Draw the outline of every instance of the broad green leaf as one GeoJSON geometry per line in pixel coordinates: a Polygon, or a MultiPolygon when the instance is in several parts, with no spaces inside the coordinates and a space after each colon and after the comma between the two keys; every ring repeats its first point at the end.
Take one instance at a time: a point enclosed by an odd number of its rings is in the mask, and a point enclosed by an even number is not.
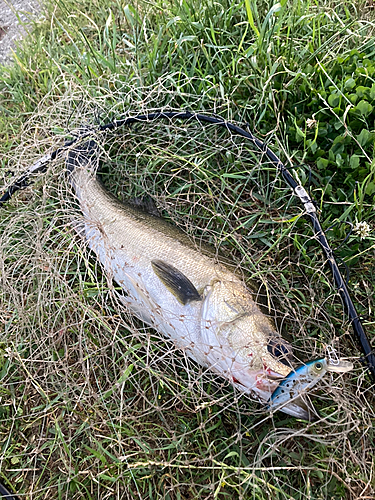
{"type": "Polygon", "coordinates": [[[307,144],[314,155],[315,151],[316,153],[317,148],[317,144],[315,140],[314,141],[308,140],[310,141],[306,141],[310,143],[308,144],[307,144]]]}
{"type": "Polygon", "coordinates": [[[130,25],[133,26],[137,23],[140,23],[140,19],[137,12],[134,7],[128,4],[123,7],[124,14],[130,25]]]}
{"type": "Polygon", "coordinates": [[[355,169],[356,168],[359,166],[360,158],[358,155],[353,155],[350,157],[350,161],[349,161],[351,168],[355,169]]]}
{"type": "Polygon", "coordinates": [[[110,476],[104,473],[101,473],[99,476],[99,478],[110,482],[114,482],[113,483],[117,481],[117,478],[115,477],[110,476]]]}
{"type": "Polygon", "coordinates": [[[333,93],[329,95],[328,99],[328,103],[333,107],[337,107],[340,101],[340,95],[337,94],[337,93],[333,93]]]}
{"type": "Polygon", "coordinates": [[[369,87],[359,86],[356,89],[356,94],[361,98],[365,97],[370,93],[370,89],[369,87]]]}
{"type": "Polygon", "coordinates": [[[358,100],[358,98],[359,98],[357,94],[353,93],[347,96],[351,102],[351,103],[355,105],[358,100]]]}
{"type": "Polygon", "coordinates": [[[362,147],[365,147],[370,141],[374,139],[375,134],[370,132],[366,129],[362,129],[362,130],[359,135],[357,135],[356,139],[362,147]]]}
{"type": "Polygon", "coordinates": [[[282,7],[280,3],[277,3],[273,5],[268,12],[263,22],[261,30],[263,37],[266,32],[267,27],[271,24],[270,23],[269,21],[272,16],[281,10],[282,7]]]}
{"type": "Polygon", "coordinates": [[[354,88],[356,84],[355,80],[352,77],[348,79],[345,83],[345,88],[348,89],[352,89],[354,88]]]}
{"type": "Polygon", "coordinates": [[[340,167],[343,165],[344,161],[344,159],[343,159],[341,154],[339,153],[337,154],[336,155],[336,165],[340,167]]]}
{"type": "MultiPolygon", "coordinates": [[[[181,21],[181,17],[177,16],[176,16],[171,19],[170,19],[166,25],[166,29],[167,29],[171,26],[175,24],[176,24],[181,21]]],[[[193,22],[192,24],[194,24],[193,22]]]]}
{"type": "Polygon", "coordinates": [[[318,169],[323,170],[324,170],[328,167],[329,161],[329,160],[323,158],[319,158],[317,162],[317,165],[318,169]]]}
{"type": "Polygon", "coordinates": [[[373,108],[373,106],[366,101],[364,100],[362,100],[356,105],[355,110],[358,112],[363,116],[367,116],[372,112],[373,108]]]}
{"type": "Polygon", "coordinates": [[[371,195],[375,193],[375,184],[374,182],[370,182],[366,187],[366,191],[365,189],[366,194],[371,196],[371,195]]]}
{"type": "Polygon", "coordinates": [[[183,43],[188,42],[194,41],[198,38],[194,35],[189,35],[183,36],[181,35],[179,39],[176,42],[176,46],[180,47],[183,43]]]}

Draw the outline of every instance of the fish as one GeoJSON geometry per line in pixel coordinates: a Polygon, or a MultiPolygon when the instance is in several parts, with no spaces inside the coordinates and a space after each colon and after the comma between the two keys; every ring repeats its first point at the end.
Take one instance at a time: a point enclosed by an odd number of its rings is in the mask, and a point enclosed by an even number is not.
{"type": "MultiPolygon", "coordinates": [[[[267,403],[277,387],[280,380],[293,373],[293,354],[291,346],[280,334],[254,300],[251,292],[234,270],[235,266],[228,265],[210,248],[198,248],[188,236],[164,219],[140,209],[129,203],[122,203],[106,189],[97,173],[99,162],[98,145],[93,139],[71,149],[68,153],[66,163],[70,183],[83,217],[77,225],[77,229],[103,266],[108,277],[116,282],[124,292],[117,296],[131,313],[174,342],[175,346],[200,365],[220,374],[240,390],[255,397],[260,402],[267,403]]],[[[299,413],[307,418],[309,414],[304,404],[299,413]]],[[[288,405],[283,405],[281,410],[288,414],[288,405]]]]}
{"type": "Polygon", "coordinates": [[[299,418],[306,419],[307,412],[309,421],[315,420],[320,415],[303,398],[323,377],[327,372],[344,373],[353,369],[353,364],[349,361],[340,359],[332,360],[321,358],[300,365],[290,372],[288,376],[281,382],[272,394],[269,401],[269,410],[282,410],[283,405],[287,405],[288,413],[293,416],[299,418]]]}

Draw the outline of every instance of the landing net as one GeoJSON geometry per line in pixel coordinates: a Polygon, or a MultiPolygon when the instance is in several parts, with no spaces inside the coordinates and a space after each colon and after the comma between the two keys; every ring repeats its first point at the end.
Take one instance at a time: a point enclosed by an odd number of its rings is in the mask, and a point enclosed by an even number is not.
{"type": "MultiPolygon", "coordinates": [[[[234,264],[266,314],[270,316],[282,336],[291,342],[295,355],[301,362],[324,356],[339,356],[355,362],[355,371],[344,375],[326,375],[310,396],[322,417],[311,425],[280,413],[271,414],[252,398],[233,388],[225,379],[191,361],[168,340],[127,312],[117,298],[118,285],[107,278],[100,264],[75,231],[74,222],[80,215],[65,173],[64,154],[49,165],[47,172],[37,176],[29,187],[18,193],[0,214],[0,263],[1,269],[0,320],[3,327],[1,350],[1,394],[2,472],[12,485],[27,485],[34,498],[166,499],[221,498],[312,498],[329,498],[339,482],[349,495],[370,494],[374,406],[371,384],[358,360],[360,354],[352,339],[350,322],[300,201],[294,196],[275,165],[253,144],[223,128],[193,120],[164,119],[145,122],[96,134],[104,183],[120,199],[151,199],[161,215],[189,235],[198,247],[208,244],[234,264]],[[28,469],[16,467],[22,458],[28,457],[28,469]]],[[[157,110],[192,110],[220,116],[231,121],[242,120],[236,105],[219,99],[214,88],[211,95],[196,96],[182,83],[178,92],[170,92],[167,80],[151,88],[127,88],[93,93],[72,87],[58,101],[51,93],[25,127],[22,144],[6,160],[8,169],[15,177],[41,156],[75,137],[82,127],[96,127],[116,119],[157,110]]],[[[293,166],[286,147],[274,133],[261,139],[281,155],[286,166],[293,166]]],[[[320,191],[309,180],[309,169],[297,166],[292,173],[307,190],[320,191]]],[[[339,245],[347,231],[340,223],[327,233],[333,247],[339,245]]],[[[12,183],[11,173],[2,171],[2,185],[12,183]]]]}

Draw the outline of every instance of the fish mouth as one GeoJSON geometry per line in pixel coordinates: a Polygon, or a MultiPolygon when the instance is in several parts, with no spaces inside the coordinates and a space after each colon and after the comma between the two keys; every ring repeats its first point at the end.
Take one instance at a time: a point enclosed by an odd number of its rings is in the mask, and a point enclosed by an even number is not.
{"type": "Polygon", "coordinates": [[[275,363],[272,359],[271,363],[269,360],[263,359],[263,371],[267,378],[271,380],[276,380],[280,381],[280,379],[285,379],[294,369],[291,363],[280,363],[278,359],[275,363]]]}
{"type": "MultiPolygon", "coordinates": [[[[264,369],[267,375],[267,378],[271,380],[278,380],[283,379],[287,376],[284,374],[282,374],[271,369],[272,368],[267,368],[265,365],[264,369]]],[[[292,369],[289,370],[292,371],[292,369]]]]}

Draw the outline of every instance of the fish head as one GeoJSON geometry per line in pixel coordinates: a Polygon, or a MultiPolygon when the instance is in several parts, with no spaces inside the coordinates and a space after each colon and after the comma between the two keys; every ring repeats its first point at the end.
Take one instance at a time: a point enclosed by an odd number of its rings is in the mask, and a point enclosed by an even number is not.
{"type": "Polygon", "coordinates": [[[241,385],[242,390],[248,390],[257,394],[262,401],[267,400],[278,384],[277,380],[285,377],[292,371],[293,367],[291,363],[292,351],[290,344],[286,341],[276,332],[268,318],[263,314],[253,299],[250,292],[240,282],[216,280],[207,287],[204,293],[201,314],[202,336],[207,346],[211,364],[232,376],[237,385],[241,385]]]}

